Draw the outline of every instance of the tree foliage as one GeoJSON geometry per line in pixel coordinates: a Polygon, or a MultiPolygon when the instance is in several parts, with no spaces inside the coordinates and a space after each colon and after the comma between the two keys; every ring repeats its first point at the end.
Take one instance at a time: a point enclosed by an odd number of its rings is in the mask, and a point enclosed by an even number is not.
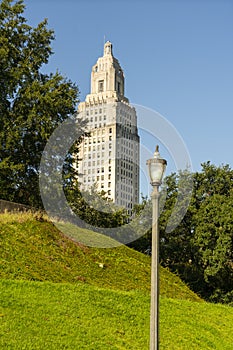
{"type": "MultiPolygon", "coordinates": [[[[203,297],[209,300],[229,302],[233,302],[233,170],[227,165],[223,165],[218,167],[208,162],[202,164],[202,170],[193,174],[186,172],[176,174],[174,173],[167,177],[165,181],[167,196],[164,208],[159,220],[160,232],[160,261],[162,265],[179,274],[185,282],[189,284],[192,289],[203,297]],[[183,204],[187,204],[185,201],[185,190],[186,186],[184,182],[191,183],[187,178],[192,177],[193,190],[191,200],[184,218],[172,232],[166,232],[167,224],[172,214],[175,222],[177,215],[173,213],[180,186],[184,191],[183,196],[181,195],[180,207],[176,208],[178,213],[183,204]],[[183,182],[182,186],[179,185],[183,182]]],[[[145,247],[150,248],[151,240],[151,231],[147,235],[135,243],[135,248],[145,252],[145,247]]]]}
{"type": "Polygon", "coordinates": [[[65,190],[66,196],[70,206],[75,214],[83,221],[83,227],[87,225],[92,225],[95,230],[101,232],[101,228],[109,228],[118,227],[123,225],[127,222],[128,218],[127,211],[123,208],[116,207],[112,201],[108,200],[104,191],[99,194],[95,185],[92,186],[89,191],[80,192],[79,188],[77,184],[73,184],[72,186],[68,186],[65,190]]]}
{"type": "Polygon", "coordinates": [[[38,176],[41,154],[49,137],[53,131],[62,121],[75,112],[75,108],[78,101],[78,87],[57,72],[53,74],[43,74],[41,70],[42,66],[47,63],[52,52],[51,43],[54,38],[54,31],[47,29],[47,20],[42,21],[36,28],[31,27],[23,15],[25,6],[22,0],[14,2],[10,0],[2,0],[0,7],[0,122],[0,193],[2,199],[11,200],[36,206],[41,206],[38,183],[38,176]]]}

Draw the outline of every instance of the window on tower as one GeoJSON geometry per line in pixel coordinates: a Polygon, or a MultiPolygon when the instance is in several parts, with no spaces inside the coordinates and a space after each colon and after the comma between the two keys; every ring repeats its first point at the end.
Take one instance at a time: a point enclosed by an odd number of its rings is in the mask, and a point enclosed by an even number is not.
{"type": "Polygon", "coordinates": [[[104,80],[99,80],[98,85],[98,92],[103,92],[104,90],[104,80]]]}
{"type": "Polygon", "coordinates": [[[120,82],[117,82],[117,92],[120,93],[121,92],[120,89],[120,82]]]}

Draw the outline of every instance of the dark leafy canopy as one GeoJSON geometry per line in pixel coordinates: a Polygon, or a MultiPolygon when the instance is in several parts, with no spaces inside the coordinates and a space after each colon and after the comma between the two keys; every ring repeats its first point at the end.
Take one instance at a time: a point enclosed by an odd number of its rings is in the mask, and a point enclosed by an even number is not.
{"type": "MultiPolygon", "coordinates": [[[[193,290],[209,300],[229,302],[233,303],[233,170],[227,165],[217,167],[207,162],[202,165],[202,171],[193,174],[183,173],[169,175],[166,180],[167,197],[164,209],[160,218],[160,261],[162,265],[179,274],[186,283],[188,283],[193,290]],[[193,191],[191,200],[187,211],[183,219],[177,227],[170,233],[166,232],[167,224],[173,210],[178,191],[178,183],[183,180],[184,176],[192,176],[193,180],[193,191]]],[[[144,251],[150,247],[151,241],[151,232],[133,244],[135,248],[144,251]]],[[[185,203],[185,195],[183,199],[185,203]]]]}
{"type": "MultiPolygon", "coordinates": [[[[202,165],[202,171],[193,174],[193,191],[191,201],[186,214],[183,220],[174,231],[169,234],[165,233],[166,219],[166,215],[172,210],[172,206],[164,212],[160,219],[161,223],[161,262],[164,266],[168,266],[172,271],[177,271],[182,277],[193,289],[204,297],[210,300],[232,302],[233,300],[233,236],[233,170],[227,165],[223,165],[218,167],[208,162],[202,165]]],[[[178,176],[176,181],[173,181],[173,186],[169,190],[171,194],[170,198],[176,197],[177,189],[178,176]]]]}
{"type": "Polygon", "coordinates": [[[92,230],[102,233],[101,228],[109,228],[118,227],[123,225],[127,223],[128,217],[127,211],[123,208],[120,208],[114,205],[112,201],[108,200],[106,196],[108,194],[103,191],[99,194],[94,184],[88,192],[79,192],[78,185],[74,183],[72,186],[67,186],[65,189],[65,194],[70,206],[79,219],[83,221],[80,226],[88,228],[88,224],[93,226],[92,230]]]}
{"type": "Polygon", "coordinates": [[[195,224],[195,229],[192,241],[197,253],[195,261],[196,269],[202,272],[207,295],[211,300],[218,301],[233,302],[233,170],[227,165],[217,167],[208,163],[203,164],[203,172],[196,174],[193,200],[193,220],[195,224]]]}
{"type": "Polygon", "coordinates": [[[54,38],[54,34],[52,30],[47,29],[47,21],[40,22],[35,29],[28,25],[26,20],[23,16],[24,6],[23,1],[2,0],[0,7],[0,140],[1,144],[0,151],[0,198],[37,206],[41,206],[38,185],[38,172],[42,152],[49,137],[58,124],[75,112],[75,108],[78,101],[78,90],[77,86],[57,73],[48,75],[40,73],[42,66],[47,63],[52,52],[51,43],[54,38]]]}
{"type": "Polygon", "coordinates": [[[220,296],[222,300],[224,295],[231,292],[233,298],[233,192],[231,196],[227,196],[215,194],[207,198],[198,211],[198,213],[195,218],[196,220],[196,229],[194,239],[194,243],[197,248],[198,254],[198,262],[199,268],[203,271],[205,283],[210,287],[213,292],[211,296],[212,299],[217,300],[220,296]]]}

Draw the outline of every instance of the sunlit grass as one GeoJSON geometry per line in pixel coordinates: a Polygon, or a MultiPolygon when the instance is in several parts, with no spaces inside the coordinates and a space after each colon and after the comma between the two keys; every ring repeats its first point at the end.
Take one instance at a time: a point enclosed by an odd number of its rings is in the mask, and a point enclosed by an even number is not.
{"type": "MultiPolygon", "coordinates": [[[[6,213],[0,215],[0,255],[1,259],[0,270],[0,278],[11,279],[18,279],[44,281],[77,283],[77,281],[97,286],[121,290],[141,290],[150,293],[150,258],[127,247],[122,245],[117,247],[104,249],[100,248],[91,248],[70,239],[65,236],[50,222],[45,220],[36,213],[12,214],[6,213]]],[[[200,298],[191,291],[179,278],[161,267],[160,281],[161,289],[161,294],[168,297],[187,299],[200,301],[200,298]]],[[[81,234],[84,235],[85,231],[82,230],[81,234]]],[[[91,230],[87,232],[91,236],[91,230]]]]}
{"type": "MultiPolygon", "coordinates": [[[[150,258],[124,246],[105,249],[88,247],[78,242],[78,235],[75,240],[65,237],[42,213],[0,213],[0,254],[1,258],[0,273],[0,292],[1,296],[0,315],[1,329],[0,348],[18,350],[24,349],[31,350],[84,349],[107,350],[111,349],[142,350],[149,348],[150,271],[150,258]]],[[[233,334],[231,330],[233,322],[233,308],[225,306],[205,303],[196,295],[176,276],[161,267],[160,276],[160,350],[212,350],[232,350],[233,334]]],[[[77,234],[85,235],[85,230],[77,234]]]]}
{"type": "Polygon", "coordinates": [[[2,213],[0,213],[0,223],[2,224],[21,223],[28,221],[32,221],[36,220],[41,221],[49,221],[49,218],[47,214],[41,211],[28,211],[22,212],[18,211],[10,212],[6,210],[2,213]]]}
{"type": "MultiPolygon", "coordinates": [[[[99,288],[80,283],[72,284],[55,284],[47,282],[11,281],[3,279],[0,283],[1,303],[0,314],[2,335],[0,342],[0,349],[54,350],[65,349],[94,349],[105,350],[114,349],[137,350],[149,350],[149,320],[150,298],[149,293],[141,291],[121,291],[99,288]]],[[[225,306],[194,302],[186,300],[179,300],[162,297],[160,304],[160,350],[167,350],[231,350],[233,342],[232,326],[233,322],[233,308],[225,306]]]]}

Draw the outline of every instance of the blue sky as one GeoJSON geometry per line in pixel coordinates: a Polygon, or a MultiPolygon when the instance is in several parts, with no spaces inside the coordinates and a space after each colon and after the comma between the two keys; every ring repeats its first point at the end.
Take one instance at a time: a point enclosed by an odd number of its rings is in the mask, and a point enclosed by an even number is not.
{"type": "MultiPolygon", "coordinates": [[[[28,23],[34,26],[44,18],[48,18],[50,28],[55,30],[56,39],[53,43],[54,54],[46,68],[46,72],[53,72],[57,69],[64,75],[77,83],[81,92],[80,99],[84,101],[85,95],[89,92],[91,68],[103,51],[104,38],[112,42],[114,55],[120,62],[125,74],[126,84],[126,95],[131,102],[148,107],[158,112],[172,123],[183,139],[189,151],[194,171],[201,169],[200,164],[208,160],[217,165],[228,163],[233,167],[233,60],[233,1],[221,0],[170,1],[136,0],[120,1],[108,0],[75,0],[25,0],[28,23]]],[[[148,145],[153,150],[155,144],[148,145]]]]}

